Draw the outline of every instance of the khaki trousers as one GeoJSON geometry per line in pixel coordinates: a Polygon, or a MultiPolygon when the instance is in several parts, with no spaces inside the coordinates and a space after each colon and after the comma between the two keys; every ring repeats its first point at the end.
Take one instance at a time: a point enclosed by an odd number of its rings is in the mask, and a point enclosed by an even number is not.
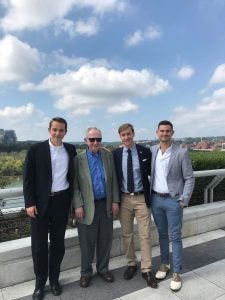
{"type": "Polygon", "coordinates": [[[141,269],[143,273],[151,270],[152,264],[152,249],[150,233],[151,221],[149,208],[146,205],[144,195],[133,196],[125,194],[122,194],[119,219],[120,219],[121,226],[123,237],[126,257],[128,262],[128,266],[133,266],[137,265],[137,258],[135,254],[134,239],[134,218],[135,216],[137,221],[138,227],[138,231],[140,244],[141,256],[141,269]]]}

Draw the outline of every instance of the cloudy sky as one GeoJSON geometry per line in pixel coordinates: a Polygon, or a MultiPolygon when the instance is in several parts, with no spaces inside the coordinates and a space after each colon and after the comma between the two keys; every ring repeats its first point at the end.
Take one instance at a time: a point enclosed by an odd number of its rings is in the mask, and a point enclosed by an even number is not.
{"type": "Polygon", "coordinates": [[[69,127],[66,141],[79,141],[83,139],[85,128],[92,126],[98,126],[103,132],[103,141],[118,141],[117,127],[122,123],[131,122],[135,127],[137,139],[154,139],[157,123],[163,119],[170,119],[174,124],[176,137],[225,135],[225,0],[156,0],[25,0],[0,0],[0,128],[15,129],[19,140],[41,140],[48,136],[47,129],[49,120],[56,115],[67,119],[69,127]]]}

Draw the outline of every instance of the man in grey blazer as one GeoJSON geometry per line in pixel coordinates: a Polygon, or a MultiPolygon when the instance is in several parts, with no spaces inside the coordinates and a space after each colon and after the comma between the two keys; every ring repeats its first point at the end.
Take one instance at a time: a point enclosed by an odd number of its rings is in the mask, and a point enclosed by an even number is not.
{"type": "Polygon", "coordinates": [[[116,217],[119,209],[118,203],[119,201],[119,195],[117,179],[114,164],[112,153],[101,148],[102,135],[100,130],[95,127],[87,128],[85,142],[88,147],[86,151],[79,154],[75,160],[75,166],[76,170],[75,175],[73,204],[75,211],[75,216],[78,221],[78,231],[81,253],[81,268],[80,287],[88,287],[93,273],[92,265],[96,247],[96,267],[98,275],[107,282],[115,281],[113,275],[108,269],[113,233],[113,217],[116,217]]]}
{"type": "Polygon", "coordinates": [[[153,217],[158,230],[161,256],[161,264],[155,276],[158,279],[164,279],[170,270],[171,269],[169,259],[169,239],[168,230],[170,232],[172,243],[172,257],[173,275],[170,284],[171,290],[176,291],[180,289],[182,285],[180,273],[182,268],[182,239],[181,235],[183,215],[183,208],[187,206],[193,192],[195,181],[193,173],[191,161],[189,157],[187,149],[181,148],[172,143],[172,137],[174,133],[173,129],[173,125],[170,121],[164,120],[158,124],[157,134],[159,139],[159,144],[151,147],[152,155],[151,178],[151,187],[150,191],[151,195],[151,205],[153,217]]]}

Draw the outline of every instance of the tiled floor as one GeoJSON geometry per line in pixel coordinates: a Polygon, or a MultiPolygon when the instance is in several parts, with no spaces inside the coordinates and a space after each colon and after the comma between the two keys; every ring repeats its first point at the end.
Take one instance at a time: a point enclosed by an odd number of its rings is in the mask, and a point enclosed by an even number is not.
{"type": "MultiPolygon", "coordinates": [[[[79,268],[62,273],[61,279],[64,289],[61,297],[56,297],[51,294],[46,286],[45,300],[60,299],[67,300],[71,299],[82,300],[110,300],[114,299],[121,300],[143,300],[147,299],[160,300],[180,299],[187,300],[201,300],[199,299],[210,300],[214,299],[221,300],[225,300],[225,231],[221,229],[215,231],[185,239],[183,240],[184,248],[183,287],[179,292],[173,293],[169,288],[170,279],[169,278],[159,283],[159,289],[152,289],[146,286],[146,282],[142,279],[140,271],[129,281],[123,280],[123,274],[126,263],[124,257],[118,257],[111,260],[110,265],[116,279],[114,283],[108,284],[103,281],[97,275],[93,276],[90,287],[86,289],[79,287],[79,282],[80,272],[79,268]]],[[[24,299],[23,300],[31,299],[31,295],[33,291],[34,282],[30,281],[25,283],[0,290],[0,300],[24,299]]],[[[155,270],[159,263],[159,251],[158,247],[153,247],[153,263],[155,270]]]]}

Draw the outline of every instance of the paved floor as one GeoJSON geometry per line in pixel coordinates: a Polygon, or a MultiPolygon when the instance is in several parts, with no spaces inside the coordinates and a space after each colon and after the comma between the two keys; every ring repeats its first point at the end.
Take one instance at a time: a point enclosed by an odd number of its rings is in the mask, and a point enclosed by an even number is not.
{"type": "MultiPolygon", "coordinates": [[[[140,271],[129,281],[123,280],[123,273],[125,269],[126,262],[124,257],[113,258],[110,263],[110,267],[115,277],[115,282],[109,284],[104,282],[99,276],[94,275],[89,288],[84,289],[79,286],[79,280],[80,272],[79,268],[62,273],[61,282],[63,285],[63,292],[60,297],[56,297],[51,294],[47,285],[46,287],[45,300],[61,299],[66,300],[72,299],[79,300],[143,300],[147,299],[160,300],[180,299],[187,300],[201,300],[199,299],[210,300],[214,299],[221,300],[225,300],[225,231],[222,229],[189,238],[183,240],[184,247],[183,286],[179,292],[173,293],[169,288],[170,278],[159,283],[159,289],[152,289],[146,286],[146,282],[142,279],[140,271]]],[[[17,299],[24,300],[31,299],[31,295],[33,291],[34,281],[24,283],[0,290],[0,300],[10,300],[17,299]]],[[[159,251],[158,247],[153,247],[153,263],[155,271],[159,263],[159,251]]]]}

